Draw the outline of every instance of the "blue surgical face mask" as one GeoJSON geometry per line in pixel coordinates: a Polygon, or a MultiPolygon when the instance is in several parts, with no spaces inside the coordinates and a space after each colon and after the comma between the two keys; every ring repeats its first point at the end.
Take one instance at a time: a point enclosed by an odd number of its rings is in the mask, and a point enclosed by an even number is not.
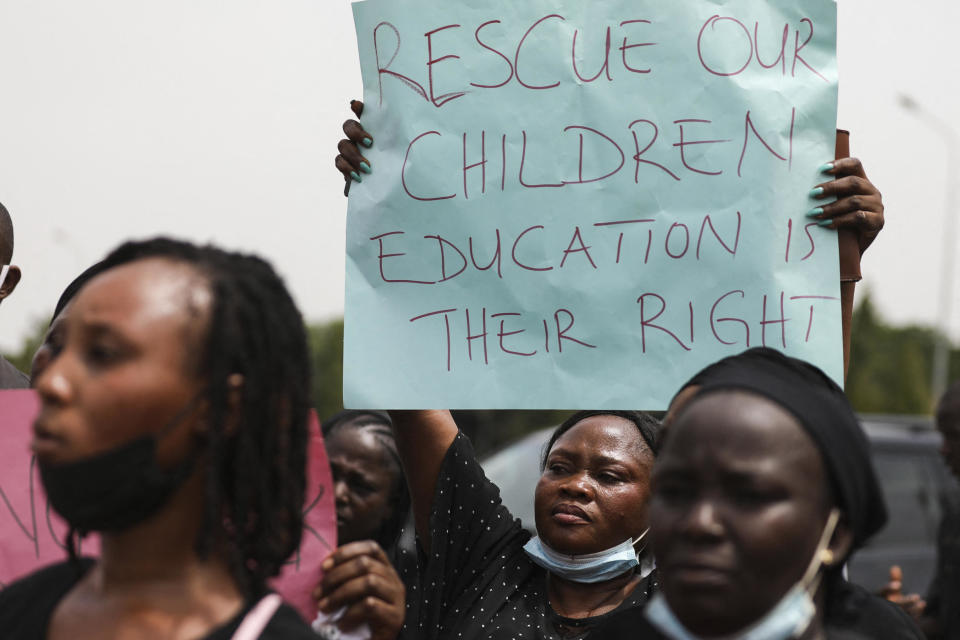
{"type": "Polygon", "coordinates": [[[633,546],[646,535],[646,531],[635,540],[629,538],[622,543],[606,550],[594,553],[574,555],[561,553],[552,549],[538,537],[531,538],[523,548],[533,562],[553,574],[570,581],[584,583],[595,583],[611,579],[634,569],[639,565],[638,555],[633,546]]]}
{"type": "MultiPolygon", "coordinates": [[[[813,596],[819,586],[822,566],[828,563],[825,553],[840,516],[838,509],[832,509],[813,557],[803,577],[761,618],[746,628],[726,636],[711,636],[710,640],[787,640],[800,637],[809,627],[816,612],[813,596]]],[[[643,612],[654,627],[671,640],[700,640],[700,637],[687,630],[673,612],[662,593],[657,593],[643,612]]]]}

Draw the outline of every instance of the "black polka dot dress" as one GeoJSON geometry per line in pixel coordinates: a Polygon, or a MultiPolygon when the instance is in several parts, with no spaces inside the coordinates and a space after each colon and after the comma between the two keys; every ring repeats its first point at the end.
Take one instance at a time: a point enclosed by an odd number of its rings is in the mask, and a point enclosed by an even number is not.
{"type": "Polygon", "coordinates": [[[565,618],[554,612],[547,601],[546,571],[530,561],[522,548],[530,536],[501,503],[498,488],[485,477],[468,439],[460,433],[447,452],[438,479],[431,517],[432,550],[428,558],[421,556],[418,596],[414,607],[419,614],[415,632],[409,626],[403,636],[442,640],[496,639],[501,640],[565,640],[585,637],[591,629],[618,612],[643,605],[652,595],[654,580],[649,575],[618,608],[604,615],[583,619],[565,618]]]}

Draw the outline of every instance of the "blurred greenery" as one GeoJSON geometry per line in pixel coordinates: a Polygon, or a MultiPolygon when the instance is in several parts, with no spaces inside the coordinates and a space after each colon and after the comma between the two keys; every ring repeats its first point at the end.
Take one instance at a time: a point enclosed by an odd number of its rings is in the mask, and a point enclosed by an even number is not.
{"type": "Polygon", "coordinates": [[[6,359],[18,369],[26,373],[30,372],[33,355],[42,343],[49,321],[49,317],[53,315],[51,314],[42,318],[36,318],[31,325],[31,329],[27,336],[23,341],[18,351],[14,353],[3,354],[6,359]]]}
{"type": "MultiPolygon", "coordinates": [[[[885,321],[876,310],[868,291],[862,291],[853,317],[851,362],[846,385],[847,392],[855,409],[860,412],[908,414],[929,414],[933,405],[931,394],[931,362],[937,332],[933,329],[922,325],[894,326],[885,321]]],[[[473,441],[477,452],[482,456],[531,431],[561,422],[569,413],[561,411],[525,411],[484,410],[453,412],[461,428],[473,441]]],[[[314,372],[312,396],[321,419],[342,409],[342,381],[343,319],[310,324],[308,328],[309,345],[314,372]]],[[[5,355],[9,361],[23,371],[29,371],[31,358],[42,340],[47,324],[47,319],[37,319],[33,328],[18,351],[5,355]]],[[[950,380],[960,377],[960,351],[952,349],[950,360],[950,380]]]]}
{"type": "MultiPolygon", "coordinates": [[[[933,405],[931,375],[932,361],[937,332],[932,328],[916,325],[896,327],[888,324],[878,314],[868,292],[864,292],[853,316],[851,343],[851,360],[847,379],[846,392],[857,412],[913,414],[929,414],[933,405]]],[[[952,348],[948,378],[953,381],[960,371],[960,353],[952,348]]]]}

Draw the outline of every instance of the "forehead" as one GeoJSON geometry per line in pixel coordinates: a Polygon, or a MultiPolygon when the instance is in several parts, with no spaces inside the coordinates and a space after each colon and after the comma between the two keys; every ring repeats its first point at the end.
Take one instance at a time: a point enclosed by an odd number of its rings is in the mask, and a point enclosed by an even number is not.
{"type": "Polygon", "coordinates": [[[635,458],[645,453],[652,458],[652,454],[635,424],[628,419],[618,416],[600,414],[581,420],[559,437],[551,449],[551,453],[560,450],[577,454],[622,458],[635,458]]]}
{"type": "Polygon", "coordinates": [[[68,320],[74,323],[105,323],[132,333],[158,332],[158,336],[171,331],[203,326],[209,314],[212,298],[207,282],[193,267],[187,264],[159,258],[151,258],[133,262],[115,267],[97,276],[84,286],[70,305],[68,320]]]}
{"type": "Polygon", "coordinates": [[[825,473],[820,453],[813,441],[796,419],[787,411],[772,401],[752,393],[741,391],[717,391],[695,399],[678,415],[671,427],[660,457],[664,466],[681,465],[700,467],[707,463],[714,469],[739,473],[757,471],[788,474],[799,474],[808,482],[815,477],[823,478],[825,473]]]}

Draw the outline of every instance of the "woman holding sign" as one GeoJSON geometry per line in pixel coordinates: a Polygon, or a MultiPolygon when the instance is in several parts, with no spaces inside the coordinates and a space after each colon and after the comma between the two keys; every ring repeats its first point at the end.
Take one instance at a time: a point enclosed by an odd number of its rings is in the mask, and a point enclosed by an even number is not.
{"type": "Polygon", "coordinates": [[[258,258],[162,239],[124,245],[107,257],[101,270],[79,289],[60,328],[60,338],[33,382],[43,403],[32,442],[50,504],[69,523],[71,560],[37,572],[0,592],[0,627],[4,638],[311,638],[312,633],[295,612],[266,591],[266,579],[275,574],[300,542],[305,482],[309,369],[303,322],[283,283],[268,264],[258,258]],[[74,537],[95,531],[101,534],[101,557],[96,561],[76,558],[74,537]]]}
{"type": "Polygon", "coordinates": [[[533,540],[500,502],[498,488],[485,478],[469,443],[447,411],[391,412],[399,449],[410,488],[419,543],[426,558],[420,577],[420,620],[414,638],[581,638],[613,612],[643,605],[656,588],[646,547],[648,480],[656,452],[656,420],[637,412],[591,411],[576,413],[556,430],[548,446],[535,494],[537,536],[533,540]]]}

